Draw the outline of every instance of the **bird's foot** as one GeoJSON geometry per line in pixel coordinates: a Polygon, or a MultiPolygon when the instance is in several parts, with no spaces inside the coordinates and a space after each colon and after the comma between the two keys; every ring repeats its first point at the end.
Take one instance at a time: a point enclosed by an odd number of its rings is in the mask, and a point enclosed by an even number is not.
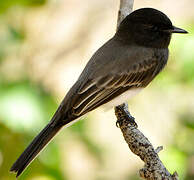
{"type": "Polygon", "coordinates": [[[135,123],[135,118],[131,116],[130,112],[128,110],[128,105],[125,103],[121,105],[115,107],[115,112],[117,119],[116,125],[117,127],[121,127],[123,124],[124,123],[128,125],[129,124],[134,127],[137,128],[138,126],[136,122],[135,123]]]}
{"type": "Polygon", "coordinates": [[[131,116],[127,116],[127,120],[128,120],[130,125],[135,126],[133,127],[138,128],[138,126],[136,122],[135,123],[135,118],[134,117],[130,115],[131,116]]]}
{"type": "Polygon", "coordinates": [[[127,115],[123,118],[125,119],[120,119],[116,121],[116,126],[119,128],[123,122],[123,121],[127,121],[129,125],[130,124],[131,126],[135,126],[133,127],[138,128],[138,126],[136,122],[135,123],[135,118],[130,115],[127,115]]]}

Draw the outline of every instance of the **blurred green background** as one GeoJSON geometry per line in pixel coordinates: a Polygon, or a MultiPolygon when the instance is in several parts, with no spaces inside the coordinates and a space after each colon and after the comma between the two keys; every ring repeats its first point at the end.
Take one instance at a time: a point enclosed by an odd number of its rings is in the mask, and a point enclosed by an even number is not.
{"type": "MultiPolygon", "coordinates": [[[[0,180],[10,180],[15,179],[14,174],[10,174],[9,170],[12,164],[32,139],[44,126],[50,120],[58,105],[78,76],[86,63],[94,52],[114,34],[119,4],[119,0],[87,0],[83,1],[73,0],[1,0],[0,5],[0,180]]],[[[140,128],[155,146],[163,145],[164,149],[159,155],[170,172],[177,171],[181,179],[194,180],[194,61],[194,21],[193,0],[187,0],[183,2],[162,0],[150,1],[135,0],[134,9],[151,6],[159,9],[168,14],[174,24],[189,31],[189,35],[174,35],[170,47],[170,59],[167,67],[148,88],[130,102],[129,107],[140,128]]],[[[127,180],[138,180],[138,171],[143,165],[139,158],[130,152],[119,129],[115,125],[116,120],[113,110],[104,110],[99,108],[71,127],[63,130],[47,147],[19,178],[23,180],[127,180]]]]}

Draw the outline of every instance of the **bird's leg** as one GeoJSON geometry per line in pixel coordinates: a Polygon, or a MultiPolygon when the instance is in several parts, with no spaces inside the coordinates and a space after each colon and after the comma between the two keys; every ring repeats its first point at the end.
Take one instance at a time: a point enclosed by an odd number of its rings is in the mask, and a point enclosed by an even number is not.
{"type": "Polygon", "coordinates": [[[124,121],[127,121],[130,125],[135,127],[136,129],[138,126],[136,122],[135,123],[135,118],[132,116],[128,110],[128,106],[127,103],[124,103],[120,105],[115,107],[115,114],[117,118],[116,126],[119,127],[121,126],[124,121]]]}

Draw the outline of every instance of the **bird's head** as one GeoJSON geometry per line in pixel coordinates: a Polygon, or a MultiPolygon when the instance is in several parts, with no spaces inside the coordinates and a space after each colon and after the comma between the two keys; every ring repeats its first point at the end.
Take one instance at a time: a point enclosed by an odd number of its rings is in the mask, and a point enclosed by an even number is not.
{"type": "Polygon", "coordinates": [[[167,48],[170,42],[171,37],[172,33],[186,33],[188,32],[184,30],[173,26],[171,20],[163,13],[155,9],[151,8],[143,8],[135,11],[134,11],[125,18],[121,23],[116,34],[116,36],[120,38],[120,39],[130,43],[136,43],[136,44],[148,47],[163,48],[167,48]]]}

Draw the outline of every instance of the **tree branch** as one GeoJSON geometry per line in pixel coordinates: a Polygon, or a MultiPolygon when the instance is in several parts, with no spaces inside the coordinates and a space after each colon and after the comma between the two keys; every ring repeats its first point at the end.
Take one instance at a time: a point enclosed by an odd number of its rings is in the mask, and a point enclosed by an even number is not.
{"type": "Polygon", "coordinates": [[[134,0],[120,0],[120,6],[118,14],[117,25],[117,29],[123,19],[132,12],[134,0]]]}
{"type": "MultiPolygon", "coordinates": [[[[137,125],[134,119],[130,114],[128,110],[128,106],[127,103],[122,104],[122,105],[115,107],[115,114],[117,118],[117,124],[121,130],[123,134],[124,138],[128,145],[131,151],[135,154],[140,157],[141,160],[145,163],[143,168],[139,170],[140,177],[147,180],[178,180],[178,175],[176,172],[172,175],[170,174],[163,164],[158,155],[159,151],[161,151],[163,147],[159,147],[155,150],[153,146],[150,142],[137,127],[137,125]]],[[[120,7],[118,15],[117,25],[117,29],[123,19],[132,11],[133,5],[134,0],[120,0],[120,7]]]]}

